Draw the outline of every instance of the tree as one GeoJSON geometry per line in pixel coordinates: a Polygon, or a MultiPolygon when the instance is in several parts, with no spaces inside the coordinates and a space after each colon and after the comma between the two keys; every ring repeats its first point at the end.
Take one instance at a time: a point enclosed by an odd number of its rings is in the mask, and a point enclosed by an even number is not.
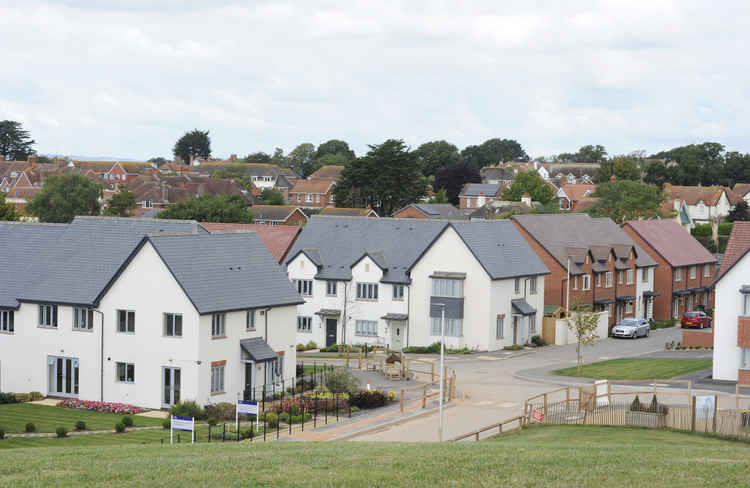
{"type": "Polygon", "coordinates": [[[169,162],[168,161],[167,159],[163,157],[155,157],[150,159],[147,161],[154,164],[158,167],[160,167],[165,164],[169,162]]]}
{"type": "Polygon", "coordinates": [[[593,341],[598,338],[596,331],[599,319],[599,314],[592,311],[590,305],[581,304],[577,304],[570,308],[570,312],[566,317],[566,323],[568,328],[574,332],[576,338],[577,370],[580,373],[582,369],[582,350],[583,346],[589,345],[593,346],[593,341]]]}
{"type": "Polygon", "coordinates": [[[459,195],[463,187],[467,183],[476,183],[481,182],[481,177],[477,168],[471,167],[467,162],[460,162],[459,164],[441,169],[435,176],[432,188],[436,191],[444,190],[446,191],[449,202],[455,205],[459,203],[459,195]]]}
{"type": "Polygon", "coordinates": [[[446,189],[442,188],[432,197],[429,199],[428,203],[433,204],[445,204],[450,203],[449,200],[446,189]]]}
{"type": "Polygon", "coordinates": [[[442,169],[459,164],[462,160],[461,156],[456,146],[443,140],[424,143],[417,148],[414,152],[418,160],[423,175],[428,176],[435,175],[442,169]]]}
{"type": "Polygon", "coordinates": [[[261,151],[249,154],[244,158],[244,162],[251,163],[271,163],[271,156],[267,153],[261,151]]]}
{"type": "Polygon", "coordinates": [[[469,146],[461,151],[461,155],[468,164],[478,170],[487,165],[495,165],[502,161],[527,161],[530,159],[522,147],[516,140],[494,138],[496,139],[490,139],[478,146],[469,146]]]}
{"type": "Polygon", "coordinates": [[[11,203],[6,202],[4,193],[0,191],[0,221],[14,221],[18,220],[18,215],[16,211],[16,207],[11,203]]]}
{"type": "Polygon", "coordinates": [[[348,163],[356,158],[355,153],[349,147],[347,142],[340,140],[330,140],[319,145],[314,155],[314,159],[318,160],[327,155],[342,155],[348,163]]]}
{"type": "Polygon", "coordinates": [[[315,146],[310,143],[302,143],[293,149],[289,154],[287,159],[290,168],[297,174],[304,178],[306,178],[315,171],[315,146]]]}
{"type": "Polygon", "coordinates": [[[750,221],[750,214],[748,211],[748,205],[746,201],[742,200],[735,205],[734,209],[729,212],[727,219],[729,222],[742,221],[750,221]]]}
{"type": "Polygon", "coordinates": [[[390,139],[379,145],[371,145],[368,154],[353,161],[342,170],[341,178],[334,190],[337,206],[348,207],[374,207],[382,215],[390,215],[396,210],[423,197],[427,190],[420,172],[417,159],[413,152],[410,152],[402,140],[390,139]]]}
{"type": "Polygon", "coordinates": [[[524,193],[528,192],[531,195],[532,201],[537,201],[547,206],[555,197],[555,193],[552,188],[537,171],[522,171],[517,174],[512,184],[503,190],[502,195],[503,200],[514,201],[520,201],[524,193]]]}
{"type": "Polygon", "coordinates": [[[28,202],[25,208],[28,212],[37,217],[43,222],[62,223],[70,223],[76,215],[100,215],[100,205],[99,200],[102,194],[102,188],[100,184],[79,173],[61,175],[50,175],[45,178],[43,189],[28,202]]]}
{"type": "Polygon", "coordinates": [[[135,195],[120,184],[118,193],[114,194],[108,203],[105,211],[106,215],[124,217],[130,217],[130,211],[136,207],[135,195]]]}
{"type": "Polygon", "coordinates": [[[276,164],[280,166],[286,166],[288,163],[287,157],[284,155],[284,151],[280,148],[276,148],[273,155],[271,156],[270,161],[271,163],[276,164]]]}
{"type": "Polygon", "coordinates": [[[253,215],[247,207],[245,200],[240,195],[209,195],[195,198],[172,205],[165,210],[157,214],[157,218],[185,220],[196,220],[202,222],[247,223],[253,223],[253,215]]]}
{"type": "Polygon", "coordinates": [[[608,217],[620,224],[626,221],[662,217],[660,206],[666,199],[666,195],[657,187],[627,180],[618,180],[613,182],[603,183],[599,186],[594,196],[599,199],[589,210],[589,214],[596,217],[608,217]]]}
{"type": "Polygon", "coordinates": [[[726,172],[725,164],[724,145],[713,142],[705,142],[700,144],[693,144],[675,148],[655,154],[650,158],[664,159],[668,162],[673,162],[677,164],[667,172],[668,181],[675,185],[687,185],[692,186],[700,184],[708,186],[718,184],[729,185],[732,178],[726,172]]]}
{"type": "Polygon", "coordinates": [[[211,142],[209,136],[209,131],[203,131],[196,129],[186,133],[176,142],[173,151],[174,156],[180,158],[184,163],[189,165],[194,158],[208,159],[211,154],[211,142]]]}
{"type": "Polygon", "coordinates": [[[261,193],[261,198],[263,199],[263,203],[269,205],[285,205],[285,200],[283,194],[278,189],[272,188],[265,188],[261,193]]]}
{"type": "Polygon", "coordinates": [[[31,146],[36,142],[30,138],[28,131],[24,130],[20,122],[8,120],[3,120],[0,124],[0,154],[3,160],[26,160],[29,155],[35,154],[34,150],[31,146]]]}
{"type": "Polygon", "coordinates": [[[604,146],[600,145],[584,145],[575,153],[559,153],[553,160],[560,162],[573,162],[594,163],[603,162],[606,158],[607,152],[604,146]]]}
{"type": "Polygon", "coordinates": [[[351,160],[345,154],[341,153],[336,153],[334,154],[326,154],[321,157],[314,160],[313,168],[313,172],[319,169],[324,166],[330,166],[328,165],[339,166],[346,166],[351,160]]]}
{"type": "Polygon", "coordinates": [[[601,161],[599,169],[595,178],[595,184],[609,182],[613,176],[618,180],[625,180],[640,181],[640,161],[632,156],[618,156],[609,160],[601,161]]]}

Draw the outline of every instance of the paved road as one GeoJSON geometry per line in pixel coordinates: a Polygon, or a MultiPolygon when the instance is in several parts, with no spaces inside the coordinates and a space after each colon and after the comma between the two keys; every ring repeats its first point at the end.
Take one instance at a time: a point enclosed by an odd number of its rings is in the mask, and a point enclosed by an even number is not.
{"type": "MultiPolygon", "coordinates": [[[[456,407],[446,411],[445,440],[521,413],[525,398],[554,389],[549,381],[559,384],[586,384],[590,381],[553,376],[539,378],[523,373],[538,370],[546,371],[576,365],[575,345],[563,346],[551,346],[535,350],[518,352],[512,355],[505,352],[466,356],[448,356],[447,364],[450,370],[455,370],[460,391],[466,394],[466,399],[456,401],[456,407]]],[[[584,349],[584,362],[590,362],[627,357],[634,357],[664,351],[665,342],[680,340],[681,332],[679,328],[654,330],[649,337],[635,340],[605,338],[584,349]]],[[[437,441],[437,416],[430,416],[355,438],[364,441],[437,441]]]]}

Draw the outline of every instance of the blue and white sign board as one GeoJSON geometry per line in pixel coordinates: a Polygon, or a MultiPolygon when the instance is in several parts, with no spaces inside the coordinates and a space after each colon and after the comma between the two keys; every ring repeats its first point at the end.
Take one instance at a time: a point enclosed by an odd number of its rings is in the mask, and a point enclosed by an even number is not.
{"type": "Polygon", "coordinates": [[[715,396],[695,396],[696,404],[696,418],[709,418],[714,416],[716,407],[715,402],[715,396]]]}
{"type": "Polygon", "coordinates": [[[258,415],[258,401],[245,401],[239,400],[237,404],[237,413],[239,414],[258,415]]]}
{"type": "Polygon", "coordinates": [[[171,416],[170,426],[170,443],[173,443],[173,434],[174,430],[191,432],[191,442],[194,443],[195,441],[195,421],[193,417],[171,416]]]}

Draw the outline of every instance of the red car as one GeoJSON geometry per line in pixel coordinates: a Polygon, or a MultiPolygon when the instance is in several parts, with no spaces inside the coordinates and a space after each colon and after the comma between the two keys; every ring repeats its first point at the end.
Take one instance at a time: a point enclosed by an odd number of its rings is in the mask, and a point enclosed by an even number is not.
{"type": "Polygon", "coordinates": [[[705,327],[711,327],[712,322],[712,318],[705,313],[701,311],[695,311],[691,312],[686,312],[682,317],[681,324],[683,328],[688,327],[696,327],[702,329],[705,327]]]}

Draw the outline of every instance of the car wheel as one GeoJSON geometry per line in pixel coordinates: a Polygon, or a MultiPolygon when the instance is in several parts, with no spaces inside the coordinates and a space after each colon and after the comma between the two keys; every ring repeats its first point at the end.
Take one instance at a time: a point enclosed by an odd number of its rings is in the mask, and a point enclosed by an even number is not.
{"type": "Polygon", "coordinates": [[[637,339],[637,331],[634,331],[632,335],[632,339],[637,339]]]}

